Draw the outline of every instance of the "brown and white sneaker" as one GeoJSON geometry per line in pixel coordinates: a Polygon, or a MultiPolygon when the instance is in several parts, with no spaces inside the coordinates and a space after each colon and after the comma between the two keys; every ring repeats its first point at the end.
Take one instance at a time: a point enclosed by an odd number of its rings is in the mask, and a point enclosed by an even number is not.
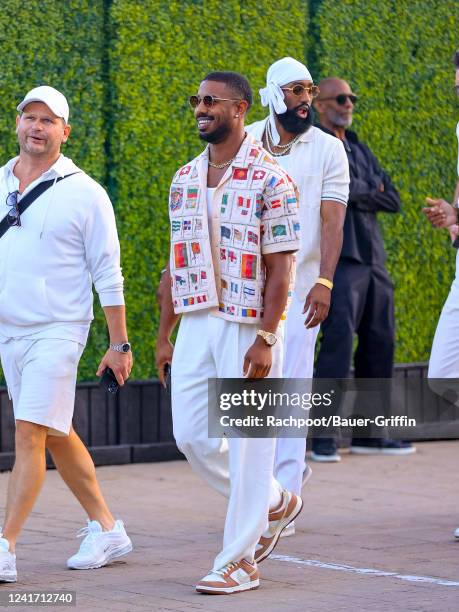
{"type": "Polygon", "coordinates": [[[269,512],[268,519],[269,523],[267,531],[261,537],[256,547],[255,556],[255,562],[259,563],[268,557],[274,549],[277,544],[282,532],[298,515],[301,511],[303,504],[301,497],[292,492],[283,490],[281,504],[278,508],[269,512]]]}
{"type": "Polygon", "coordinates": [[[255,561],[253,564],[244,559],[238,562],[233,562],[228,564],[219,570],[213,570],[196,585],[196,591],[202,593],[219,595],[230,594],[255,589],[259,587],[259,573],[255,561]]]}

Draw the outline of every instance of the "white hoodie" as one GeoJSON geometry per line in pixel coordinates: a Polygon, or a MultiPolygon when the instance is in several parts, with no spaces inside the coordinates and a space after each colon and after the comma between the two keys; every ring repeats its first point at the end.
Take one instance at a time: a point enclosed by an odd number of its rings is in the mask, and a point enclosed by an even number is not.
{"type": "MultiPolygon", "coordinates": [[[[11,227],[0,239],[0,342],[15,337],[41,336],[74,339],[85,344],[93,314],[92,281],[95,286],[102,306],[123,305],[123,279],[120,266],[120,251],[113,208],[105,190],[62,154],[54,165],[22,193],[21,199],[40,182],[78,172],[54,184],[30,205],[21,217],[21,227],[11,227]]],[[[0,169],[0,220],[9,212],[6,203],[7,194],[18,189],[19,182],[12,172],[18,158],[14,158],[0,169]]]]}

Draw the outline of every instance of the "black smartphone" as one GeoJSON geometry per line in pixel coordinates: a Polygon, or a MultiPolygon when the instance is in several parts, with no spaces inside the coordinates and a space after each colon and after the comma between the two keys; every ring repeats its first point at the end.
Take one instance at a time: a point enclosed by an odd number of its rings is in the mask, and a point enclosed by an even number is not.
{"type": "Polygon", "coordinates": [[[111,368],[107,367],[104,371],[100,380],[100,385],[108,392],[112,394],[116,394],[119,388],[119,384],[111,368]]]}
{"type": "Polygon", "coordinates": [[[165,363],[164,367],[165,387],[166,393],[169,394],[171,393],[171,367],[169,363],[165,363]]]}

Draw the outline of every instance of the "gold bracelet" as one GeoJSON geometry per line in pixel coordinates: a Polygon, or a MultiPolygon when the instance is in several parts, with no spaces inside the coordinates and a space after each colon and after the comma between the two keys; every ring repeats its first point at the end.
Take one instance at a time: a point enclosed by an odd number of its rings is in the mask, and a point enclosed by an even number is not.
{"type": "Polygon", "coordinates": [[[319,277],[316,281],[316,283],[323,285],[329,289],[332,290],[333,288],[333,282],[325,278],[319,277]]]}

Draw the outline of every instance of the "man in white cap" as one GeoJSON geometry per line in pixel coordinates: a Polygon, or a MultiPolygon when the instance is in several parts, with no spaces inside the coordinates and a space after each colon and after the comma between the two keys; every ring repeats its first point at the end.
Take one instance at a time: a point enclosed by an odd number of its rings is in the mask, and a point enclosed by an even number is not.
{"type": "Polygon", "coordinates": [[[120,385],[128,378],[132,367],[132,358],[127,338],[119,246],[113,209],[105,190],[61,153],[61,145],[68,140],[70,132],[68,103],[64,95],[52,87],[41,86],[30,90],[17,108],[16,130],[19,144],[19,156],[8,161],[0,170],[0,358],[13,406],[16,425],[16,459],[9,483],[5,516],[0,535],[0,581],[13,582],[17,580],[15,549],[16,541],[42,487],[46,469],[45,450],[49,450],[59,473],[88,514],[88,525],[81,533],[86,536],[77,554],[67,561],[68,568],[87,569],[99,567],[133,549],[121,520],[115,521],[100,491],[91,457],[72,426],[77,367],[86,342],[92,317],[92,281],[97,291],[107,320],[111,343],[98,368],[98,376],[108,367],[112,369],[120,385]]]}
{"type": "MultiPolygon", "coordinates": [[[[247,131],[263,142],[264,146],[297,184],[300,194],[300,224],[303,229],[300,250],[297,254],[297,274],[293,298],[287,316],[285,330],[285,357],[283,373],[286,378],[312,378],[315,343],[320,324],[327,316],[330,304],[334,273],[341,249],[349,183],[349,169],[344,147],[340,141],[313,126],[312,102],[318,91],[306,66],[293,58],[287,57],[273,63],[268,70],[266,87],[260,90],[262,106],[269,106],[268,117],[247,127],[247,131]]],[[[305,464],[306,439],[302,438],[278,439],[275,464],[276,477],[283,486],[299,494],[303,480],[310,476],[310,469],[305,464]]]]}

